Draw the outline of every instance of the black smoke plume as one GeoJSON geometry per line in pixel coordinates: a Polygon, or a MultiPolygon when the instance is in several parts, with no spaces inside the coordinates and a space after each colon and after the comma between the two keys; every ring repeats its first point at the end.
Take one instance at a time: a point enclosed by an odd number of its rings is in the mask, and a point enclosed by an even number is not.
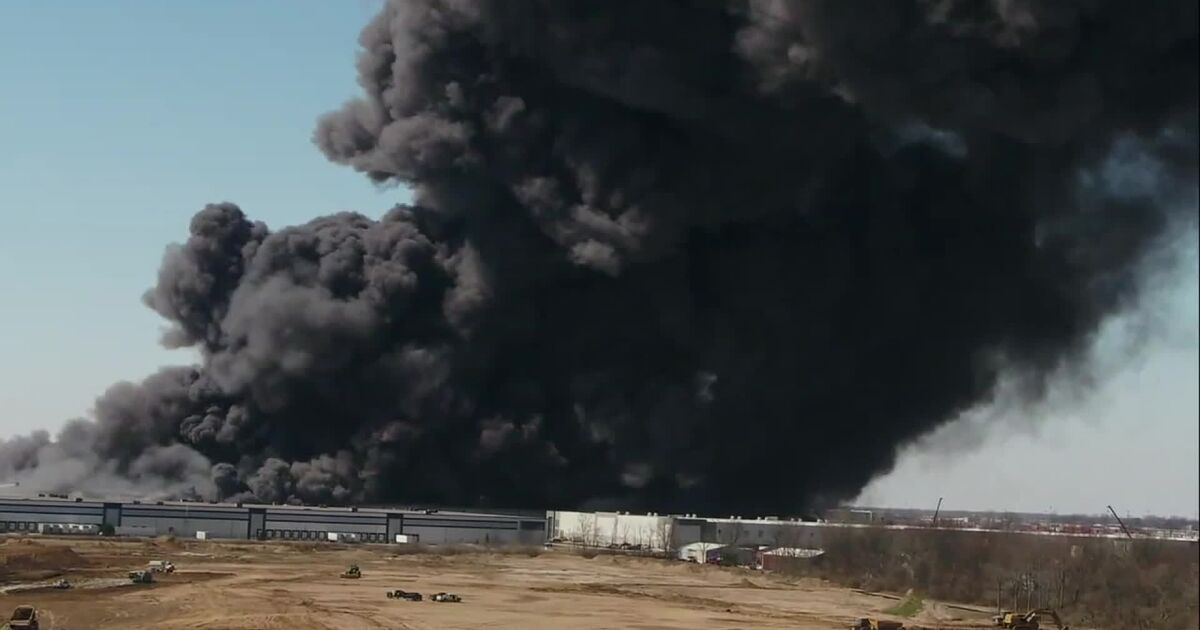
{"type": "Polygon", "coordinates": [[[1179,224],[1194,230],[1197,150],[1197,3],[1193,1],[945,0],[395,0],[363,30],[357,71],[364,94],[319,121],[314,139],[324,154],[380,183],[411,186],[415,201],[376,220],[346,212],[273,232],[230,203],[207,206],[193,218],[188,242],[171,249],[145,302],[174,325],[166,343],[200,349],[202,366],[167,369],[138,385],[117,385],[98,401],[95,422],[72,423],[55,441],[42,434],[0,444],[0,474],[78,488],[104,480],[159,493],[327,503],[369,500],[540,507],[594,505],[742,513],[783,511],[849,496],[892,465],[897,447],[990,398],[1001,376],[1017,375],[1035,398],[1049,375],[1079,363],[1102,322],[1136,302],[1144,258],[1179,224]]]}

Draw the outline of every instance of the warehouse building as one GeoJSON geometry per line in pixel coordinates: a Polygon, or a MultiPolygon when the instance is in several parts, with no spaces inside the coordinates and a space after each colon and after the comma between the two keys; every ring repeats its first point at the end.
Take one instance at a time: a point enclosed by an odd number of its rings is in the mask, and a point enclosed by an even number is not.
{"type": "Polygon", "coordinates": [[[344,540],[374,543],[415,542],[433,544],[541,544],[546,538],[546,518],[529,515],[488,514],[454,511],[340,508],[186,502],[113,502],[41,496],[36,498],[0,498],[0,532],[33,533],[88,533],[110,528],[118,535],[201,537],[208,539],[344,540]]]}
{"type": "Polygon", "coordinates": [[[589,512],[549,511],[546,518],[551,541],[588,546],[645,549],[656,551],[676,551],[691,543],[704,542],[736,547],[787,547],[820,548],[824,543],[822,534],[827,530],[819,523],[771,518],[744,519],[739,517],[717,518],[687,515],[632,514],[624,512],[589,512]]]}
{"type": "Polygon", "coordinates": [[[627,512],[591,512],[551,511],[547,514],[547,530],[552,541],[595,547],[613,547],[641,549],[664,552],[672,546],[674,517],[655,514],[631,514],[627,512]]]}

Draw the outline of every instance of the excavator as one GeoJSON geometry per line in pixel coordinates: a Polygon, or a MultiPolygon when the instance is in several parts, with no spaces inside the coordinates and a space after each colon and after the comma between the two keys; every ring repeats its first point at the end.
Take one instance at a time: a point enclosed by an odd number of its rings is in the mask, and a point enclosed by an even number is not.
{"type": "Polygon", "coordinates": [[[1055,610],[1047,608],[1038,608],[1022,614],[1011,611],[1005,611],[993,617],[993,622],[996,627],[1012,630],[1040,630],[1042,620],[1047,619],[1053,622],[1058,630],[1069,630],[1068,626],[1064,625],[1061,619],[1055,610]]]}
{"type": "Polygon", "coordinates": [[[128,573],[128,577],[131,582],[135,584],[150,584],[154,582],[154,574],[150,571],[133,571],[128,573]]]}

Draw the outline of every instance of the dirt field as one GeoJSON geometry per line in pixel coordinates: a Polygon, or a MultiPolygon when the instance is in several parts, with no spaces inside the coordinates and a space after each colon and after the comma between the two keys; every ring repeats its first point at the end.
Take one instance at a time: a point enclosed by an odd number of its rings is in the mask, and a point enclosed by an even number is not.
{"type": "MultiPolygon", "coordinates": [[[[540,628],[657,630],[711,628],[788,628],[793,630],[843,628],[860,616],[879,616],[896,601],[812,581],[793,581],[759,572],[605,554],[590,559],[564,551],[532,550],[522,553],[433,548],[416,553],[397,553],[396,547],[355,547],[293,543],[235,543],[0,537],[0,610],[5,618],[17,604],[33,604],[42,612],[41,630],[167,629],[413,629],[540,628]],[[152,559],[169,559],[179,570],[150,585],[133,585],[123,578],[127,571],[142,568],[152,559]],[[384,595],[390,589],[417,591],[427,596],[422,602],[391,600],[384,595]],[[458,593],[463,603],[433,603],[428,596],[439,591],[458,593]],[[339,579],[339,573],[351,562],[362,567],[362,579],[339,579]],[[62,576],[74,584],[70,590],[54,590],[47,586],[62,576]]],[[[927,602],[925,610],[907,623],[925,628],[986,628],[988,617],[927,602]]]]}

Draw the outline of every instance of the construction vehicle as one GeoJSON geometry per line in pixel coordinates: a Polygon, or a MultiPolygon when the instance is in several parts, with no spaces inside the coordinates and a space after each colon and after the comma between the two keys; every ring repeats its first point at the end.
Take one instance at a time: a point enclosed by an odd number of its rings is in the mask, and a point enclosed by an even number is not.
{"type": "Polygon", "coordinates": [[[39,625],[37,609],[31,605],[22,605],[17,607],[12,614],[8,623],[8,627],[12,630],[38,630],[39,625]]]}
{"type": "Polygon", "coordinates": [[[1069,630],[1069,627],[1063,624],[1061,619],[1055,610],[1047,608],[1038,608],[1022,614],[1011,611],[1004,611],[1000,614],[992,617],[995,626],[1011,630],[1040,630],[1042,620],[1047,619],[1053,622],[1058,630],[1069,630]]]}
{"type": "Polygon", "coordinates": [[[431,600],[435,602],[452,603],[459,603],[462,601],[461,597],[452,593],[438,592],[432,596],[431,600]]]}
{"type": "Polygon", "coordinates": [[[396,589],[386,593],[388,599],[400,599],[410,601],[423,601],[423,596],[418,592],[412,592],[396,589]]]}
{"type": "Polygon", "coordinates": [[[361,578],[361,571],[357,564],[352,564],[343,572],[339,576],[343,578],[354,579],[361,578]]]}
{"type": "Polygon", "coordinates": [[[132,571],[128,573],[129,580],[135,584],[149,584],[154,582],[153,573],[149,571],[132,571]]]}
{"type": "Polygon", "coordinates": [[[57,589],[67,589],[71,588],[71,584],[68,580],[64,578],[56,581],[52,586],[52,588],[57,589]]]}
{"type": "Polygon", "coordinates": [[[852,630],[905,630],[903,622],[866,618],[862,618],[855,624],[849,627],[852,630]]]}
{"type": "Polygon", "coordinates": [[[156,560],[148,562],[147,569],[152,572],[173,573],[176,569],[172,562],[161,560],[156,560]]]}

